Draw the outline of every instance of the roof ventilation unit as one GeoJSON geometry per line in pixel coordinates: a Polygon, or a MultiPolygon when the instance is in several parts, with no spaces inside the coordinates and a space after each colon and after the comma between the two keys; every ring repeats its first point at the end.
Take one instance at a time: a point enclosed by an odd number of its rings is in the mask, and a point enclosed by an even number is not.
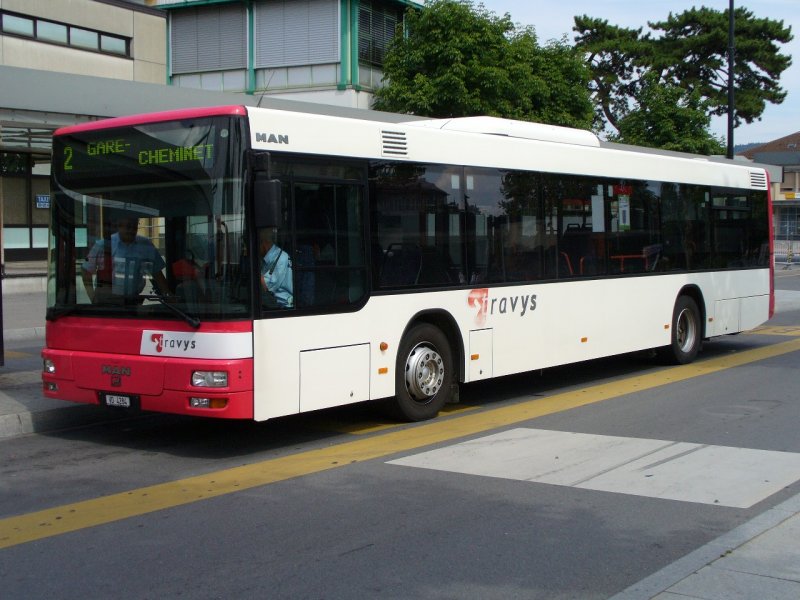
{"type": "Polygon", "coordinates": [[[382,156],[396,157],[397,156],[407,156],[408,152],[407,141],[405,132],[397,131],[381,130],[382,142],[382,156]]]}
{"type": "Polygon", "coordinates": [[[758,189],[767,189],[767,180],[765,172],[761,171],[750,171],[750,175],[751,187],[758,189]]]}

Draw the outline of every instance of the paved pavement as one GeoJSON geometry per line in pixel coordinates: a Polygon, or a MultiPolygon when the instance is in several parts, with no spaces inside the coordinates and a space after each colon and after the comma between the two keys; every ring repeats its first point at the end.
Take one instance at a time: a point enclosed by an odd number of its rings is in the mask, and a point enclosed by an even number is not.
{"type": "MultiPolygon", "coordinates": [[[[611,600],[692,600],[783,600],[797,600],[800,596],[800,546],[796,541],[800,536],[800,493],[700,548],[616,595],[611,600]]],[[[2,282],[3,306],[3,334],[6,352],[6,367],[0,367],[0,439],[33,433],[73,427],[114,418],[106,409],[42,398],[39,367],[31,369],[30,347],[39,348],[44,342],[46,280],[43,263],[6,264],[6,277],[2,282]],[[22,353],[13,348],[25,348],[22,353]]],[[[777,311],[800,310],[800,292],[777,290],[777,311]]]]}
{"type": "Polygon", "coordinates": [[[3,335],[5,364],[0,370],[0,440],[27,434],[78,426],[109,418],[109,413],[100,407],[73,404],[44,397],[41,391],[41,363],[38,355],[45,338],[46,282],[46,267],[43,261],[14,263],[5,265],[6,276],[2,281],[3,335]]]}

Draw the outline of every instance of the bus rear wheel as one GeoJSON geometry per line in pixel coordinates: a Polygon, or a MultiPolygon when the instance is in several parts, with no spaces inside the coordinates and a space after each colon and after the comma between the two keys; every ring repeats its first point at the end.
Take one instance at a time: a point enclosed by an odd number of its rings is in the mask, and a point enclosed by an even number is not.
{"type": "Polygon", "coordinates": [[[695,301],[690,296],[680,296],[676,302],[673,313],[670,345],[662,348],[660,354],[668,362],[674,364],[688,364],[695,359],[700,349],[702,341],[702,333],[700,312],[695,301]]]}
{"type": "Polygon", "coordinates": [[[453,361],[449,342],[446,336],[435,326],[425,323],[421,323],[413,327],[403,339],[398,352],[395,378],[396,396],[390,406],[390,410],[396,418],[411,421],[420,421],[430,419],[437,415],[449,399],[453,382],[453,361]]]}

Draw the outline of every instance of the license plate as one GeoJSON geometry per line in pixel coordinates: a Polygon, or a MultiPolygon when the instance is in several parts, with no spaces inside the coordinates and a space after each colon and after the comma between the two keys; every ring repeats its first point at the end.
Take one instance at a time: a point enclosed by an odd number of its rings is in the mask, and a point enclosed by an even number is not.
{"type": "Polygon", "coordinates": [[[132,400],[130,396],[120,395],[104,394],[103,397],[105,405],[114,407],[131,408],[132,404],[132,400]]]}

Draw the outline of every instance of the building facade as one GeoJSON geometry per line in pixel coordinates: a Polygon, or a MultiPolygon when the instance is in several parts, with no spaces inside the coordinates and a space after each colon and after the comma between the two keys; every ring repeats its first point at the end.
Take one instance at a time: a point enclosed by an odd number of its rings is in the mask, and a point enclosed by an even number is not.
{"type": "Polygon", "coordinates": [[[771,188],[774,210],[774,224],[776,240],[800,240],[800,131],[790,135],[774,140],[741,153],[744,156],[759,163],[774,165],[782,168],[782,177],[773,179],[771,188]]]}
{"type": "Polygon", "coordinates": [[[8,76],[0,98],[0,230],[2,234],[0,262],[45,258],[48,244],[50,138],[55,128],[108,114],[101,98],[91,97],[88,89],[81,108],[65,112],[62,89],[46,90],[47,98],[32,98],[34,90],[20,90],[25,73],[56,73],[94,76],[114,81],[164,84],[167,80],[166,47],[166,15],[161,11],[117,0],[0,0],[0,65],[8,76]],[[13,100],[20,91],[24,92],[20,100],[13,100]],[[32,110],[38,104],[44,110],[32,110]]]}
{"type": "Polygon", "coordinates": [[[197,89],[253,94],[357,108],[371,108],[373,90],[381,84],[383,59],[390,41],[402,23],[405,10],[410,7],[421,8],[420,4],[405,0],[206,0],[146,0],[147,5],[164,9],[168,14],[169,81],[172,85],[197,89]]]}

